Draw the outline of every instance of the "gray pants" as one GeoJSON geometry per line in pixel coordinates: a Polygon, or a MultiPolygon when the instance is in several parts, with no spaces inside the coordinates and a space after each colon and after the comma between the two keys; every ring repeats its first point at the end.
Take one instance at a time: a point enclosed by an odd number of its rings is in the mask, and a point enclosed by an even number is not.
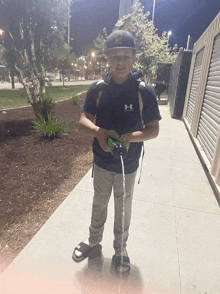
{"type": "Polygon", "coordinates": [[[114,191],[114,206],[115,210],[114,227],[114,234],[115,238],[113,244],[113,246],[116,252],[119,253],[126,248],[126,243],[128,238],[129,232],[130,221],[131,219],[132,201],[136,172],[129,174],[125,175],[126,198],[125,205],[124,234],[123,232],[122,223],[123,201],[124,192],[123,191],[123,175],[112,172],[107,171],[101,168],[94,164],[94,194],[92,211],[91,224],[89,228],[90,232],[89,242],[93,245],[98,244],[102,241],[104,227],[107,217],[107,211],[108,205],[112,190],[113,187],[114,191]]]}

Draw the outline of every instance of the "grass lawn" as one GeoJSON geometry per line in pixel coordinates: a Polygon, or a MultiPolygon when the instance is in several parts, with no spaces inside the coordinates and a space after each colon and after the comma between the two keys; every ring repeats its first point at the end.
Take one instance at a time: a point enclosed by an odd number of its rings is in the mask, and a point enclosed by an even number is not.
{"type": "MultiPolygon", "coordinates": [[[[7,108],[12,108],[29,105],[27,95],[24,89],[19,89],[17,90],[0,90],[0,110],[9,109],[7,108]]],[[[84,91],[87,91],[89,85],[78,85],[74,86],[52,86],[46,87],[46,93],[48,93],[51,98],[56,102],[57,101],[68,99],[73,97],[77,94],[84,91]]]]}

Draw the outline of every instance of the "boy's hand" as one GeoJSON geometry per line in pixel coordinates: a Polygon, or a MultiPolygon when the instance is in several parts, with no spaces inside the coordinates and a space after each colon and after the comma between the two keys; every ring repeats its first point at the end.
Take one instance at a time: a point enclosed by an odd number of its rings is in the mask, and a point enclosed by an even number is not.
{"type": "Polygon", "coordinates": [[[114,139],[117,139],[115,135],[111,132],[105,129],[101,128],[99,128],[97,134],[96,133],[96,138],[97,138],[102,149],[106,152],[110,152],[110,151],[107,140],[108,140],[109,136],[110,137],[114,139]]]}
{"type": "Polygon", "coordinates": [[[120,142],[121,142],[125,143],[128,149],[129,149],[129,146],[131,142],[132,134],[133,133],[127,133],[123,135],[117,140],[120,142]]]}

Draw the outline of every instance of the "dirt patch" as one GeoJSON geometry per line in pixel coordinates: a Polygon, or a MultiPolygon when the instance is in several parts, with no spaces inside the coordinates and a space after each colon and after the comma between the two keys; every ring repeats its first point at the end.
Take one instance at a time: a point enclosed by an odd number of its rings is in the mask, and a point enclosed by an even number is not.
{"type": "MultiPolygon", "coordinates": [[[[4,142],[0,143],[0,250],[0,272],[3,272],[13,260],[28,243],[77,184],[92,166],[93,159],[92,148],[92,137],[81,131],[78,122],[82,111],[79,105],[76,105],[70,100],[59,102],[55,104],[54,115],[60,120],[69,121],[70,131],[61,134],[59,138],[55,138],[51,141],[46,140],[37,133],[33,127],[32,121],[35,117],[32,107],[7,110],[5,115],[0,112],[1,129],[4,123],[5,138],[4,142]]],[[[81,101],[85,98],[81,96],[81,101]]]]}

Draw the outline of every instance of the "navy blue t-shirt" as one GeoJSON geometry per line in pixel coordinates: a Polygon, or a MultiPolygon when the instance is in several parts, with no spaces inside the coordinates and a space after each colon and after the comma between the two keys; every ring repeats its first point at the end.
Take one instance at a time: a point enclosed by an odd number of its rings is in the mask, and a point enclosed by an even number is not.
{"type": "MultiPolygon", "coordinates": [[[[117,85],[113,80],[111,74],[108,74],[102,83],[93,82],[88,89],[85,101],[81,105],[82,109],[96,117],[96,125],[104,129],[110,130],[114,130],[121,136],[126,133],[143,130],[140,112],[138,93],[140,91],[143,104],[142,118],[145,126],[146,125],[151,122],[161,119],[155,94],[152,88],[141,83],[132,75],[127,79],[123,85],[117,85]],[[101,90],[102,92],[100,100],[97,107],[97,98],[101,90]]],[[[117,173],[122,173],[121,160],[116,158],[109,152],[105,152],[101,147],[96,137],[94,138],[93,145],[94,161],[96,165],[106,170],[117,173]]],[[[139,160],[143,143],[141,142],[131,142],[129,148],[127,155],[124,160],[125,175],[136,171],[139,165],[139,160]]]]}

